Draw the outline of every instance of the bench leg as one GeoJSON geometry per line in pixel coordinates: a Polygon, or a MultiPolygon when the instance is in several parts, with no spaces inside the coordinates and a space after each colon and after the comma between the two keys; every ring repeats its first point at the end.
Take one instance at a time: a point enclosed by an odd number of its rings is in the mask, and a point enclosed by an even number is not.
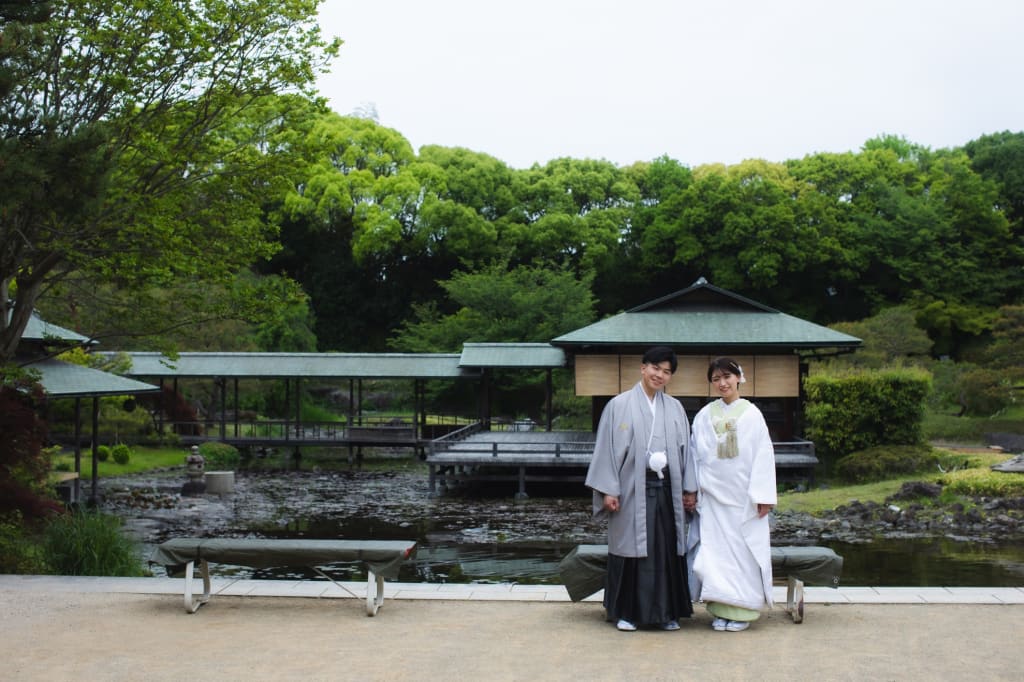
{"type": "Polygon", "coordinates": [[[184,601],[185,608],[188,613],[195,613],[199,607],[209,601],[211,593],[211,585],[208,562],[204,559],[200,559],[199,566],[201,575],[203,582],[203,594],[198,598],[194,598],[193,587],[192,583],[194,570],[194,561],[186,563],[185,572],[184,601]]]}
{"type": "Polygon", "coordinates": [[[375,616],[383,603],[384,599],[384,577],[373,574],[373,571],[368,569],[368,577],[366,601],[367,616],[375,616]]]}
{"type": "Polygon", "coordinates": [[[802,623],[804,614],[804,596],[803,589],[804,585],[803,581],[789,575],[787,582],[787,605],[786,610],[791,616],[794,623],[798,624],[802,623]]]}

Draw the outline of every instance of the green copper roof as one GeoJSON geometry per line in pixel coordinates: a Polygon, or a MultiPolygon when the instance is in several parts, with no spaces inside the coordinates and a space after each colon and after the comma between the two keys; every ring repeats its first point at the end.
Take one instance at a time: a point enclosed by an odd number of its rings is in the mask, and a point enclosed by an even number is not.
{"type": "Polygon", "coordinates": [[[546,343],[464,343],[459,365],[466,367],[494,367],[515,368],[519,367],[546,368],[565,367],[566,363],[565,351],[546,343]]]}
{"type": "Polygon", "coordinates": [[[33,312],[22,335],[22,339],[34,341],[56,341],[80,343],[88,343],[90,338],[59,326],[44,321],[37,313],[33,312]]]}
{"type": "Polygon", "coordinates": [[[860,339],[786,314],[709,284],[702,278],[690,287],[553,339],[552,344],[564,347],[627,346],[667,345],[677,349],[702,347],[717,350],[732,348],[760,348],[791,349],[838,348],[852,349],[862,344],[860,339]]]}
{"type": "Polygon", "coordinates": [[[26,368],[38,371],[41,376],[41,383],[45,392],[53,397],[63,398],[128,395],[158,391],[160,387],[95,369],[53,359],[46,359],[27,364],[26,368]]]}
{"type": "Polygon", "coordinates": [[[275,353],[220,352],[183,352],[174,360],[158,352],[127,352],[132,362],[131,376],[140,377],[208,377],[275,378],[307,377],[314,378],[404,378],[441,379],[474,377],[478,374],[459,367],[459,354],[275,353]]]}

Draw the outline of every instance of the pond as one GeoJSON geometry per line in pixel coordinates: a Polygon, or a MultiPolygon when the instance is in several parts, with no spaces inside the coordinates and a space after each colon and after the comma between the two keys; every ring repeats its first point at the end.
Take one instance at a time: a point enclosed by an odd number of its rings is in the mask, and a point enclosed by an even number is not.
{"type": "MultiPolygon", "coordinates": [[[[590,518],[590,499],[579,485],[536,487],[527,501],[514,502],[512,486],[461,491],[431,498],[425,468],[405,467],[396,471],[238,471],[233,494],[178,497],[185,478],[182,470],[101,480],[102,508],[122,518],[147,555],[153,546],[171,537],[190,535],[222,537],[410,539],[418,541],[417,556],[403,567],[398,579],[404,582],[503,582],[559,584],[558,563],[577,543],[605,543],[605,528],[590,518]]],[[[886,539],[864,543],[822,542],[844,557],[843,586],[1024,586],[1024,545],[957,541],[947,538],[928,539],[886,539]]],[[[314,576],[312,571],[261,570],[219,565],[211,568],[216,575],[270,579],[314,576]]],[[[339,564],[326,571],[337,580],[364,579],[361,566],[339,564]]],[[[795,544],[791,539],[774,537],[775,544],[795,544]]],[[[149,567],[159,575],[159,566],[149,567]]]]}

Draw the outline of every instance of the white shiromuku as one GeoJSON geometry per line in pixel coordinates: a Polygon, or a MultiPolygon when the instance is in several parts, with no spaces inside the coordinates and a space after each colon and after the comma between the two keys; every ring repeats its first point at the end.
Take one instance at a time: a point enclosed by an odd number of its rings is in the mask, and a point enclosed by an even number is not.
{"type": "Polygon", "coordinates": [[[699,539],[691,537],[690,544],[696,546],[696,554],[691,553],[693,598],[756,610],[772,605],[772,575],[769,518],[758,516],[757,504],[776,504],[777,498],[773,445],[763,416],[756,406],[740,397],[729,405],[719,399],[701,409],[693,420],[691,450],[696,462],[698,498],[699,539]]]}

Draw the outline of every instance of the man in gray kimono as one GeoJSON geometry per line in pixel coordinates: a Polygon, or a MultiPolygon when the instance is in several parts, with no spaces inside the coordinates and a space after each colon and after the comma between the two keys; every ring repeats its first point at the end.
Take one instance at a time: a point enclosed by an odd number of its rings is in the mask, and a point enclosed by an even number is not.
{"type": "Polygon", "coordinates": [[[639,382],[630,390],[612,398],[602,413],[585,484],[593,490],[594,515],[608,517],[608,567],[604,596],[607,619],[623,631],[634,631],[639,626],[653,625],[666,630],[679,630],[678,618],[689,617],[693,612],[686,573],[684,513],[695,504],[696,481],[689,451],[689,425],[681,402],[663,392],[679,363],[673,350],[660,346],[649,349],[642,358],[639,382]]]}

